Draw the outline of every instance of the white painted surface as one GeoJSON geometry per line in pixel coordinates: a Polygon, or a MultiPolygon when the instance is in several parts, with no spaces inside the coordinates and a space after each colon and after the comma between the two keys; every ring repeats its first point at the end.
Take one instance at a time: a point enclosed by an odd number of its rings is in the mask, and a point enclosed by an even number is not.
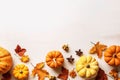
{"type": "MultiPolygon", "coordinates": [[[[14,56],[14,48],[15,48],[17,44],[19,44],[27,49],[27,54],[29,54],[31,59],[31,62],[34,64],[45,60],[45,56],[49,50],[60,50],[63,54],[65,58],[72,54],[75,58],[77,61],[78,57],[75,54],[75,50],[77,50],[80,48],[83,50],[84,54],[88,55],[88,51],[92,45],[91,45],[90,41],[94,42],[101,41],[99,42],[109,45],[107,46],[114,44],[120,45],[120,4],[120,0],[19,0],[21,1],[15,0],[1,0],[0,3],[0,45],[4,47],[9,50],[12,54],[14,61],[15,59],[14,63],[16,64],[20,63],[19,59],[14,56]],[[64,43],[68,43],[70,47],[70,53],[65,53],[61,48],[61,47],[64,43]]],[[[111,68],[111,67],[106,64],[103,59],[98,59],[101,68],[103,68],[107,73],[107,75],[111,68]]],[[[65,67],[69,67],[69,69],[73,69],[74,65],[72,67],[66,60],[65,62],[65,67]]],[[[57,75],[54,71],[46,66],[46,69],[54,75],[57,75]]],[[[29,80],[37,80],[37,77],[35,78],[30,77],[29,80]]],[[[29,68],[32,69],[31,65],[28,63],[29,68]]],[[[78,76],[76,80],[80,79],[78,76]]],[[[96,55],[95,58],[97,59],[96,55]]]]}

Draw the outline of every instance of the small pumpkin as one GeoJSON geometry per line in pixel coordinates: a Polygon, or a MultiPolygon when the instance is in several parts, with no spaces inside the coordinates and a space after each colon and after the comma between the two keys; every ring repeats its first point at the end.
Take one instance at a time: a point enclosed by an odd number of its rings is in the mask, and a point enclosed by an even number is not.
{"type": "Polygon", "coordinates": [[[1,47],[0,48],[0,74],[3,74],[8,72],[11,68],[13,64],[12,57],[10,53],[8,53],[10,52],[5,49],[1,47]]]}
{"type": "Polygon", "coordinates": [[[23,64],[19,64],[17,65],[13,68],[13,72],[12,72],[14,77],[19,80],[23,80],[27,79],[29,74],[29,70],[27,66],[23,64]]]}
{"type": "Polygon", "coordinates": [[[91,56],[81,56],[77,62],[76,63],[76,70],[79,76],[83,77],[81,78],[90,79],[90,80],[95,77],[96,77],[97,73],[99,69],[99,67],[98,63],[95,58],[94,58],[91,56]]]}
{"type": "Polygon", "coordinates": [[[104,59],[106,62],[107,63],[112,66],[119,66],[120,64],[120,46],[114,45],[110,46],[104,53],[104,59]]]}
{"type": "Polygon", "coordinates": [[[62,53],[59,51],[52,51],[48,52],[48,53],[46,57],[46,62],[49,67],[53,68],[57,68],[61,66],[62,66],[62,65],[64,61],[64,59],[62,53]]]}

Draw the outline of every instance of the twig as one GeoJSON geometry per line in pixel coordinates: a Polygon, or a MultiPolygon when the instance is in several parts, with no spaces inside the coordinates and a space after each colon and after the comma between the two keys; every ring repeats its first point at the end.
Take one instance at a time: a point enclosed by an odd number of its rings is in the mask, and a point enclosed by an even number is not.
{"type": "Polygon", "coordinates": [[[113,79],[115,79],[113,77],[107,74],[106,75],[108,76],[113,79]]]}
{"type": "Polygon", "coordinates": [[[91,42],[90,43],[95,45],[95,43],[91,42]]]}
{"type": "Polygon", "coordinates": [[[31,67],[35,67],[32,62],[28,62],[33,66],[31,67]]]}

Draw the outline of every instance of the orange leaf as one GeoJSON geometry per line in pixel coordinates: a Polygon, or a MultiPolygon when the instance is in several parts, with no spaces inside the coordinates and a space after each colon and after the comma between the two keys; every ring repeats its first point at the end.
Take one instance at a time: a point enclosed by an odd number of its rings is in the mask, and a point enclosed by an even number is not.
{"type": "Polygon", "coordinates": [[[75,78],[77,76],[75,71],[73,70],[75,69],[71,70],[69,74],[71,76],[69,77],[75,78]]]}
{"type": "Polygon", "coordinates": [[[118,72],[114,69],[112,69],[109,73],[110,75],[114,77],[118,77],[118,72]]]}
{"type": "Polygon", "coordinates": [[[120,80],[120,78],[117,79],[120,80]]]}
{"type": "Polygon", "coordinates": [[[38,78],[38,80],[44,80],[45,77],[49,77],[49,73],[45,70],[37,70],[38,78]]]}
{"type": "Polygon", "coordinates": [[[58,79],[59,78],[63,80],[67,80],[68,76],[69,70],[63,67],[62,67],[61,71],[62,73],[58,75],[58,79]]]}
{"type": "Polygon", "coordinates": [[[113,69],[108,73],[113,77],[114,77],[115,80],[118,80],[118,71],[114,69],[113,69]]]}
{"type": "Polygon", "coordinates": [[[107,76],[104,71],[105,70],[103,70],[100,68],[99,67],[98,75],[97,75],[95,80],[108,80],[107,76]]]}
{"type": "Polygon", "coordinates": [[[22,48],[18,45],[17,44],[15,51],[19,56],[23,56],[26,51],[26,49],[24,48],[22,48]]]}
{"type": "Polygon", "coordinates": [[[107,46],[103,44],[100,44],[98,41],[95,45],[93,42],[94,46],[90,49],[90,54],[94,54],[97,53],[97,55],[100,59],[102,56],[102,51],[106,50],[107,48],[107,46]]]}
{"type": "Polygon", "coordinates": [[[32,71],[32,75],[35,76],[37,74],[38,76],[38,80],[44,80],[45,77],[49,77],[49,73],[45,70],[43,70],[44,64],[44,62],[43,62],[36,64],[36,65],[32,71]]]}

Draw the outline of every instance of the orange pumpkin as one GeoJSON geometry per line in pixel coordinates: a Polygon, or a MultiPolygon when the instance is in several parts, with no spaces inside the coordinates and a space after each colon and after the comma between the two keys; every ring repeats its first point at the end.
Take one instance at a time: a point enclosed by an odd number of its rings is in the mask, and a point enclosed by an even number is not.
{"type": "Polygon", "coordinates": [[[104,59],[109,65],[114,66],[119,66],[120,64],[120,46],[114,45],[110,46],[104,53],[104,59]]]}
{"type": "Polygon", "coordinates": [[[0,48],[0,74],[3,74],[8,72],[11,68],[13,63],[12,62],[12,58],[9,52],[5,49],[1,47],[0,48]]]}
{"type": "Polygon", "coordinates": [[[48,53],[46,57],[46,62],[49,67],[53,68],[57,68],[61,66],[62,66],[62,65],[64,61],[64,59],[62,53],[59,51],[52,51],[48,52],[48,53]]]}

